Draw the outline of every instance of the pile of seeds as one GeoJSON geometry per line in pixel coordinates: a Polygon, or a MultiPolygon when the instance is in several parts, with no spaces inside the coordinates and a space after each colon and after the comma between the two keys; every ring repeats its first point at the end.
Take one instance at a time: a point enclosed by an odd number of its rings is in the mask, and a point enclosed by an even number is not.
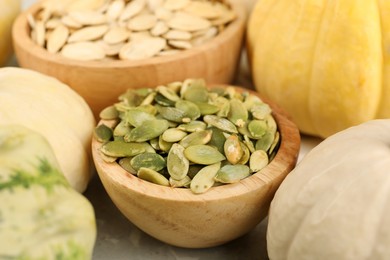
{"type": "Polygon", "coordinates": [[[71,11],[57,10],[46,4],[35,16],[30,15],[28,19],[31,30],[31,37],[36,44],[47,49],[51,53],[59,53],[68,58],[78,60],[102,60],[107,59],[138,60],[158,56],[171,55],[204,43],[218,35],[230,23],[236,18],[235,12],[222,0],[218,1],[200,0],[106,0],[104,5],[96,10],[71,11]]]}
{"type": "Polygon", "coordinates": [[[276,123],[272,115],[270,107],[257,96],[245,91],[241,92],[233,87],[219,87],[208,89],[204,81],[200,79],[188,79],[183,82],[176,82],[152,89],[130,89],[119,97],[119,102],[104,109],[100,114],[103,123],[96,127],[94,133],[95,139],[102,143],[100,153],[106,162],[112,163],[116,162],[129,172],[145,180],[162,185],[176,187],[189,187],[195,193],[203,193],[213,186],[223,183],[232,183],[237,182],[264,168],[277,152],[280,138],[276,123]]]}

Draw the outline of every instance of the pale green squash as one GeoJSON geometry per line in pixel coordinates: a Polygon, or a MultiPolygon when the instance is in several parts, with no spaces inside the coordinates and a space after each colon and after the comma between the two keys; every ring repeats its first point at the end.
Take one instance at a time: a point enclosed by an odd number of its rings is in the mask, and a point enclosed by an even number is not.
{"type": "Polygon", "coordinates": [[[36,260],[63,259],[82,260],[91,259],[96,236],[96,227],[94,211],[89,201],[79,193],[71,187],[60,170],[52,148],[42,135],[24,127],[16,125],[1,125],[0,131],[0,259],[36,260]]]}

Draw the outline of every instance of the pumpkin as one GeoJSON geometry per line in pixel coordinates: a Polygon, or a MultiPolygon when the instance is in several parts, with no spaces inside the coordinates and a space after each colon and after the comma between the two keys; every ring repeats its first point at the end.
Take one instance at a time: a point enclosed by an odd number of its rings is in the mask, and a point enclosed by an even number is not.
{"type": "Polygon", "coordinates": [[[54,78],[26,69],[8,67],[0,69],[0,124],[21,124],[44,135],[54,150],[62,171],[73,188],[80,192],[85,191],[91,176],[91,165],[90,144],[95,123],[94,117],[90,108],[87,104],[84,99],[69,87],[54,78]]]}
{"type": "Polygon", "coordinates": [[[390,125],[390,119],[379,119],[366,122],[339,132],[326,139],[308,153],[285,179],[277,191],[271,203],[269,214],[267,236],[267,245],[270,259],[297,260],[315,259],[360,260],[384,260],[390,259],[390,125]]]}
{"type": "Polygon", "coordinates": [[[20,0],[0,0],[0,7],[1,5],[0,14],[0,66],[4,66],[11,56],[13,52],[12,43],[12,38],[11,34],[13,22],[20,11],[20,0]]]}
{"type": "Polygon", "coordinates": [[[358,1],[352,0],[332,1],[320,0],[316,1],[262,0],[254,8],[248,26],[248,57],[251,67],[253,81],[256,88],[262,95],[274,101],[287,111],[303,133],[323,137],[327,137],[339,131],[372,119],[390,118],[390,1],[385,0],[373,1],[358,1]]]}
{"type": "Polygon", "coordinates": [[[85,197],[73,189],[66,180],[60,169],[53,150],[45,138],[40,134],[20,125],[0,125],[0,213],[1,218],[0,225],[0,259],[65,259],[82,260],[91,259],[96,237],[96,225],[93,207],[85,197]]]}

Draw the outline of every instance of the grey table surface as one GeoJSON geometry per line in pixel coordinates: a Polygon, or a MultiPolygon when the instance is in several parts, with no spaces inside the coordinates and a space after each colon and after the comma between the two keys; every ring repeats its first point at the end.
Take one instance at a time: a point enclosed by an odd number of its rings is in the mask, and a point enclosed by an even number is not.
{"type": "MultiPolygon", "coordinates": [[[[125,218],[114,205],[104,189],[96,172],[84,194],[88,198],[94,207],[96,216],[96,220],[98,233],[93,256],[93,260],[158,260],[162,259],[171,260],[189,260],[208,259],[239,260],[243,259],[248,260],[263,260],[268,259],[266,243],[267,218],[260,223],[251,231],[245,235],[235,240],[223,245],[215,247],[202,249],[194,249],[180,248],[169,245],[157,240],[143,232],[125,218]]],[[[302,136],[301,148],[298,160],[299,161],[314,147],[322,140],[315,138],[302,136]]],[[[252,88],[249,75],[246,69],[241,66],[236,80],[236,84],[242,86],[252,88]]],[[[25,9],[38,0],[22,0],[22,8],[25,9]]],[[[12,66],[17,66],[17,62],[15,59],[9,64],[12,66]]],[[[245,57],[242,58],[242,65],[246,62],[245,57]]]]}

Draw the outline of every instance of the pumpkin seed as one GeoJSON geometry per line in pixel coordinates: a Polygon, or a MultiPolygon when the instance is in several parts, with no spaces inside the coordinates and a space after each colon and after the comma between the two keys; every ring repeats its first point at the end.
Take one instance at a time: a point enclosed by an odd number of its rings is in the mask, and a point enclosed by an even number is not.
{"type": "Polygon", "coordinates": [[[119,21],[125,21],[135,16],[141,12],[144,8],[146,4],[146,1],[144,0],[134,0],[130,2],[129,2],[124,9],[119,17],[119,21]]]}
{"type": "Polygon", "coordinates": [[[171,187],[176,188],[183,187],[187,187],[189,186],[191,182],[191,178],[189,176],[185,176],[184,178],[180,180],[176,180],[171,177],[170,179],[169,177],[169,182],[171,187]]]}
{"type": "Polygon", "coordinates": [[[187,175],[189,168],[189,161],[184,154],[185,150],[184,147],[179,144],[175,143],[176,144],[173,144],[168,154],[167,161],[167,168],[170,175],[173,179],[178,180],[182,180],[187,175]]]}
{"type": "Polygon", "coordinates": [[[170,128],[165,131],[164,132],[161,137],[166,142],[178,142],[184,138],[184,137],[188,135],[186,132],[177,128],[170,128]]]}
{"type": "Polygon", "coordinates": [[[259,104],[255,105],[250,109],[250,110],[252,114],[255,119],[263,120],[266,119],[267,116],[271,114],[272,111],[268,104],[264,103],[259,104]]]}
{"type": "Polygon", "coordinates": [[[114,163],[117,159],[117,157],[114,157],[106,155],[100,151],[100,155],[104,162],[109,163],[114,163]]]}
{"type": "Polygon", "coordinates": [[[268,155],[265,151],[261,150],[258,150],[251,154],[249,162],[249,166],[252,172],[257,172],[264,168],[266,166],[267,166],[269,162],[268,155]]]}
{"type": "Polygon", "coordinates": [[[148,14],[141,14],[131,19],[128,24],[127,28],[131,30],[132,31],[144,31],[152,29],[156,24],[157,23],[157,19],[154,15],[148,14]]]}
{"type": "Polygon", "coordinates": [[[194,132],[198,131],[205,130],[207,126],[203,121],[199,121],[195,120],[185,124],[180,124],[177,128],[184,131],[189,132],[194,132]]]}
{"type": "Polygon", "coordinates": [[[69,29],[65,26],[61,24],[57,26],[50,35],[47,41],[47,48],[48,52],[53,53],[57,53],[65,44],[68,38],[69,34],[69,29]]]}
{"type": "Polygon", "coordinates": [[[166,162],[164,158],[160,155],[155,153],[143,153],[138,155],[137,155],[132,158],[130,163],[133,169],[137,171],[141,168],[148,168],[157,171],[159,171],[166,167],[166,162]]]}
{"type": "Polygon", "coordinates": [[[168,123],[166,120],[156,119],[154,120],[150,120],[146,121],[141,125],[132,129],[129,133],[125,135],[125,141],[130,142],[144,142],[150,140],[159,136],[169,127],[168,123]]]}
{"type": "Polygon", "coordinates": [[[137,175],[137,171],[132,167],[130,162],[131,162],[132,157],[123,157],[125,158],[121,158],[118,162],[119,165],[125,170],[130,173],[134,175],[137,175]]]}
{"type": "Polygon", "coordinates": [[[212,132],[211,130],[202,130],[200,131],[194,132],[186,136],[181,140],[180,140],[179,144],[186,148],[190,146],[195,145],[206,144],[211,140],[212,132]]]}
{"type": "Polygon", "coordinates": [[[184,111],[185,117],[187,117],[191,119],[191,120],[195,120],[199,118],[201,116],[201,112],[197,105],[192,102],[185,100],[179,100],[175,103],[175,107],[183,111],[184,111]]]}
{"type": "Polygon", "coordinates": [[[165,23],[166,22],[161,21],[157,21],[157,22],[154,27],[150,30],[151,35],[156,36],[160,36],[168,32],[169,28],[165,23]]]}
{"type": "Polygon", "coordinates": [[[188,147],[184,150],[184,154],[187,159],[192,162],[197,164],[208,165],[220,162],[226,159],[225,156],[216,149],[208,145],[193,145],[188,147]]]}
{"type": "Polygon", "coordinates": [[[95,126],[94,133],[94,137],[95,137],[97,141],[104,143],[110,141],[113,136],[113,130],[109,127],[103,124],[101,124],[96,127],[95,126]]]}
{"type": "Polygon", "coordinates": [[[208,99],[208,91],[205,84],[204,80],[200,80],[191,79],[184,81],[183,84],[181,91],[181,95],[183,99],[190,101],[195,102],[207,103],[208,99]]]}
{"type": "Polygon", "coordinates": [[[236,164],[239,162],[243,155],[244,151],[242,150],[241,143],[238,138],[237,135],[230,135],[226,140],[224,144],[224,153],[228,161],[232,164],[236,164]]]}
{"type": "Polygon", "coordinates": [[[105,108],[99,113],[99,117],[104,120],[113,120],[118,118],[119,114],[118,110],[114,107],[116,106],[109,106],[105,108]]]}
{"type": "Polygon", "coordinates": [[[145,123],[146,121],[150,121],[155,120],[155,117],[149,113],[147,112],[141,111],[143,110],[136,108],[135,108],[128,110],[125,114],[124,118],[125,122],[126,122],[135,127],[138,127],[145,123]]]}
{"type": "Polygon", "coordinates": [[[204,80],[189,79],[182,82],[174,82],[152,89],[147,88],[127,91],[119,97],[119,102],[107,108],[101,112],[101,116],[112,121],[112,128],[102,126],[96,127],[95,138],[107,143],[102,145],[100,151],[104,160],[108,162],[118,161],[123,168],[127,168],[130,173],[145,172],[147,176],[158,174],[156,178],[164,178],[163,183],[176,187],[183,187],[192,188],[194,193],[201,193],[213,186],[236,182],[267,165],[275,155],[280,141],[276,123],[271,114],[267,114],[263,120],[256,119],[251,113],[263,101],[252,97],[249,92],[239,92],[234,88],[207,90],[204,80]],[[225,110],[224,114],[227,118],[213,114],[204,116],[198,104],[204,104],[216,107],[215,111],[225,110]],[[98,130],[112,132],[113,136],[98,136],[98,130]],[[214,164],[219,165],[212,175],[209,171],[214,164]]]}
{"type": "Polygon", "coordinates": [[[182,110],[174,107],[170,107],[156,106],[157,109],[161,116],[170,121],[176,122],[179,123],[184,122],[183,119],[186,118],[185,112],[182,110]]]}
{"type": "Polygon", "coordinates": [[[247,128],[248,126],[248,130],[250,133],[252,138],[257,139],[259,139],[264,136],[264,135],[267,131],[267,127],[268,129],[266,122],[263,120],[253,120],[249,122],[247,128]]]}
{"type": "Polygon", "coordinates": [[[231,133],[238,133],[236,126],[231,122],[227,119],[218,117],[219,116],[211,115],[205,115],[203,119],[204,119],[204,121],[210,125],[214,126],[224,131],[231,133]]]}
{"type": "Polygon", "coordinates": [[[145,143],[124,142],[122,141],[113,141],[103,144],[101,148],[100,147],[101,152],[108,156],[117,157],[125,157],[134,156],[145,152],[146,148],[145,143]]]}
{"type": "Polygon", "coordinates": [[[261,150],[265,151],[265,152],[269,150],[269,149],[273,143],[274,142],[275,134],[269,131],[267,131],[261,138],[256,141],[255,148],[257,150],[261,150]]]}
{"type": "Polygon", "coordinates": [[[214,178],[221,167],[221,163],[219,162],[214,164],[206,166],[199,171],[194,177],[191,182],[190,187],[191,191],[196,194],[204,193],[205,192],[213,186],[215,182],[214,178]]]}
{"type": "Polygon", "coordinates": [[[108,31],[109,27],[106,25],[100,25],[96,26],[91,26],[85,27],[76,31],[70,35],[68,39],[68,43],[82,42],[95,40],[104,36],[107,31],[108,31]]]}
{"type": "Polygon", "coordinates": [[[165,8],[169,10],[178,10],[182,9],[188,5],[190,4],[190,0],[166,0],[163,6],[165,8]]]}
{"type": "Polygon", "coordinates": [[[61,51],[61,53],[64,57],[75,60],[89,61],[92,60],[100,60],[104,58],[105,56],[105,52],[104,50],[98,43],[86,41],[87,42],[80,42],[68,44],[63,47],[61,51]]]}
{"type": "Polygon", "coordinates": [[[249,176],[250,174],[250,169],[248,166],[244,165],[236,164],[238,165],[226,165],[221,168],[217,173],[215,177],[215,181],[223,183],[235,183],[249,176]]]}
{"type": "Polygon", "coordinates": [[[268,155],[269,154],[271,155],[279,144],[280,140],[280,136],[279,132],[276,132],[275,135],[274,140],[268,151],[268,155]]]}
{"type": "Polygon", "coordinates": [[[120,121],[115,127],[113,132],[114,136],[124,136],[128,134],[129,134],[132,129],[125,121],[120,121]]]}
{"type": "Polygon", "coordinates": [[[234,98],[230,100],[230,107],[228,115],[228,119],[234,124],[239,127],[242,127],[248,119],[248,112],[246,108],[243,103],[239,100],[235,98],[234,98]]]}
{"type": "Polygon", "coordinates": [[[169,88],[165,86],[158,86],[156,89],[158,93],[159,93],[169,100],[175,102],[180,100],[180,98],[177,94],[176,92],[169,88]]]}
{"type": "Polygon", "coordinates": [[[268,128],[268,129],[271,133],[275,134],[277,130],[277,125],[275,120],[271,114],[270,114],[265,118],[268,128]]]}
{"type": "Polygon", "coordinates": [[[155,56],[158,53],[165,48],[166,44],[166,40],[159,37],[150,37],[142,39],[136,41],[132,41],[124,45],[119,54],[120,59],[136,60],[148,58],[155,56]]]}
{"type": "Polygon", "coordinates": [[[206,19],[197,16],[182,12],[178,13],[178,12],[173,15],[173,17],[168,21],[168,25],[170,28],[185,31],[189,31],[189,32],[201,30],[211,27],[211,22],[206,19]]]}
{"type": "Polygon", "coordinates": [[[169,186],[169,180],[161,174],[158,172],[151,169],[145,168],[140,168],[137,174],[137,175],[139,178],[152,183],[158,184],[164,186],[169,186]]]}
{"type": "Polygon", "coordinates": [[[208,145],[216,147],[220,153],[224,153],[224,146],[226,139],[226,138],[223,133],[223,131],[218,128],[214,127],[211,127],[208,129],[212,131],[212,135],[208,145]]]}
{"type": "Polygon", "coordinates": [[[170,100],[162,95],[158,93],[156,94],[154,99],[156,103],[162,106],[164,106],[169,107],[174,106],[175,102],[171,100],[170,100]]]}
{"type": "Polygon", "coordinates": [[[242,142],[240,142],[241,147],[243,151],[243,154],[241,158],[238,162],[238,164],[242,164],[243,165],[247,164],[249,160],[251,155],[251,151],[250,150],[246,144],[242,142]]]}
{"type": "Polygon", "coordinates": [[[210,115],[215,114],[219,111],[219,107],[215,106],[215,105],[203,102],[193,102],[197,105],[199,112],[200,110],[201,115],[210,115]]]}
{"type": "Polygon", "coordinates": [[[252,154],[255,150],[257,150],[254,145],[252,141],[247,135],[243,135],[244,137],[244,141],[243,141],[246,146],[246,148],[247,146],[249,150],[252,154]]]}

